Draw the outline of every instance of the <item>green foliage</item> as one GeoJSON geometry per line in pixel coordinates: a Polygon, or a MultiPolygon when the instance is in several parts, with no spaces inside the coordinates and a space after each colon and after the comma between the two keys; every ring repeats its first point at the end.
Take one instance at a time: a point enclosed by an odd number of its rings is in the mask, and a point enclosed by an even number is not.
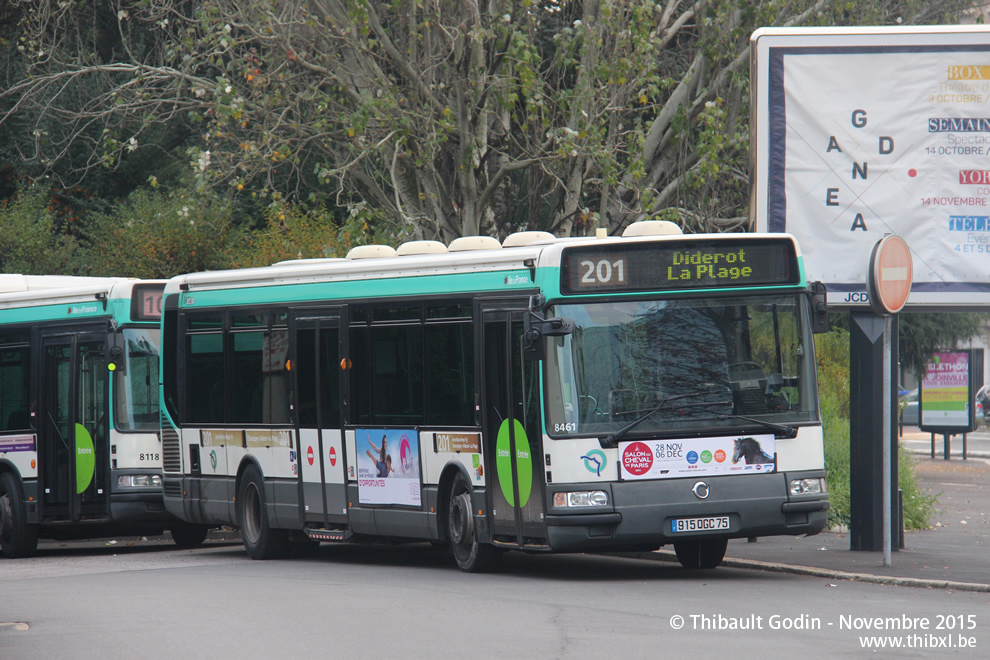
{"type": "Polygon", "coordinates": [[[275,198],[366,209],[371,232],[448,240],[466,233],[506,234],[519,229],[548,229],[560,235],[588,233],[598,224],[616,232],[641,217],[675,217],[688,231],[738,231],[748,226],[750,93],[746,55],[752,30],[762,26],[950,23],[969,0],[828,1],[824,0],[707,0],[703,2],[546,2],[424,3],[414,0],[375,3],[362,0],[274,3],[269,0],[127,0],[111,3],[38,0],[13,4],[8,22],[0,21],[0,69],[10,73],[0,96],[0,157],[33,176],[48,174],[110,204],[154,177],[164,186],[174,186],[186,167],[200,188],[228,197],[250,192],[269,202],[275,198]]]}
{"type": "MultiPolygon", "coordinates": [[[[826,479],[830,502],[829,526],[848,525],[850,513],[850,436],[849,413],[849,336],[847,330],[837,328],[831,332],[817,337],[816,343],[821,407],[825,440],[826,479]]],[[[919,486],[914,470],[913,460],[908,452],[901,449],[898,456],[899,485],[903,493],[904,523],[906,529],[921,529],[929,527],[937,502],[937,496],[929,493],[919,486]]]]}
{"type": "Polygon", "coordinates": [[[13,199],[0,202],[0,273],[49,274],[55,273],[72,274],[79,255],[77,241],[71,236],[60,234],[57,230],[56,214],[52,207],[51,191],[39,186],[24,189],[13,199]]]}
{"type": "Polygon", "coordinates": [[[229,263],[230,245],[240,231],[232,226],[231,203],[212,194],[181,190],[173,192],[140,189],[115,205],[110,212],[96,214],[88,220],[89,229],[86,268],[86,274],[101,276],[122,276],[144,278],[166,278],[182,273],[222,268],[229,263]]]}
{"type": "Polygon", "coordinates": [[[898,326],[899,348],[902,368],[910,369],[920,377],[927,369],[928,362],[937,348],[953,348],[977,334],[990,316],[984,313],[936,313],[932,312],[916,313],[905,312],[898,316],[898,326]]]}
{"type": "Polygon", "coordinates": [[[281,204],[273,205],[265,210],[266,227],[245,235],[231,255],[230,266],[235,268],[264,266],[286,260],[334,257],[343,257],[353,245],[351,236],[340,229],[331,214],[322,209],[308,210],[299,205],[281,204]]]}
{"type": "Polygon", "coordinates": [[[905,529],[925,529],[931,526],[931,522],[937,511],[938,495],[922,488],[918,483],[914,468],[914,459],[911,453],[899,446],[898,459],[898,478],[899,486],[902,492],[904,524],[905,529]]]}
{"type": "Polygon", "coordinates": [[[826,472],[826,481],[830,499],[829,526],[848,524],[850,505],[849,499],[850,469],[849,436],[849,339],[847,330],[835,329],[831,333],[816,336],[816,354],[818,366],[820,401],[823,423],[826,472]]]}

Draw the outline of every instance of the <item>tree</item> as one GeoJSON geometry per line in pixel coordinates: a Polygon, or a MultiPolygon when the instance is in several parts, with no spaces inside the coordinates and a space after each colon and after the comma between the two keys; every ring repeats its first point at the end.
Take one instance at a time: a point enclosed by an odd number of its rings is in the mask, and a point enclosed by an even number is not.
{"type": "Polygon", "coordinates": [[[952,348],[979,334],[984,326],[988,315],[976,313],[927,313],[904,313],[899,315],[898,322],[899,349],[902,367],[911,369],[919,378],[927,371],[928,365],[936,349],[952,348]]]}
{"type": "MultiPolygon", "coordinates": [[[[902,369],[912,371],[919,377],[924,374],[935,350],[941,348],[952,348],[975,337],[986,327],[988,317],[987,313],[965,312],[920,312],[904,311],[897,316],[899,359],[902,369]]],[[[850,317],[846,312],[832,312],[830,316],[831,326],[848,336],[850,317]]]]}
{"type": "Polygon", "coordinates": [[[59,232],[57,226],[57,215],[52,208],[51,198],[47,190],[42,188],[23,188],[16,197],[0,202],[0,273],[8,273],[37,275],[57,273],[74,274],[81,258],[77,241],[72,237],[59,232]]]}
{"type": "Polygon", "coordinates": [[[945,20],[970,0],[841,2],[834,0],[672,0],[663,4],[628,0],[394,0],[121,0],[69,3],[41,0],[24,5],[20,43],[30,67],[4,94],[8,106],[0,125],[32,118],[32,157],[51,171],[67,161],[76,173],[128,166],[146,149],[173,155],[183,147],[200,184],[232,192],[247,189],[373,209],[397,231],[444,239],[472,233],[504,234],[520,228],[548,229],[560,235],[583,233],[597,224],[615,232],[634,220],[650,217],[674,218],[689,230],[742,230],[748,227],[748,39],[756,26],[800,24],[915,23],[945,20]]]}

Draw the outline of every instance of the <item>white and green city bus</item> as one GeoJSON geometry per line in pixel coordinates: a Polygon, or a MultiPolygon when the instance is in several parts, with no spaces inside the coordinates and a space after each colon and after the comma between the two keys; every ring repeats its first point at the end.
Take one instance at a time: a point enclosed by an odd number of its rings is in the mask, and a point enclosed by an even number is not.
{"type": "Polygon", "coordinates": [[[714,567],[722,561],[729,537],[815,534],[824,527],[828,507],[812,332],[824,323],[823,293],[806,282],[797,243],[789,235],[683,235],[669,222],[636,223],[621,237],[558,239],[544,232],[526,232],[506,238],[464,237],[449,244],[417,240],[399,247],[361,246],[342,259],[305,260],[254,269],[182,275],[165,287],[162,356],[164,494],[167,510],[192,524],[240,526],[247,553],[254,558],[278,557],[295,541],[425,540],[450,546],[458,565],[467,572],[491,569],[503,550],[542,551],[652,550],[671,543],[685,567],[714,567]]]}
{"type": "Polygon", "coordinates": [[[168,514],[163,506],[158,382],[162,281],[0,274],[0,551],[9,558],[34,554],[39,536],[58,539],[91,538],[112,534],[160,532],[169,527],[178,545],[193,546],[205,539],[206,528],[188,525],[168,514]]]}

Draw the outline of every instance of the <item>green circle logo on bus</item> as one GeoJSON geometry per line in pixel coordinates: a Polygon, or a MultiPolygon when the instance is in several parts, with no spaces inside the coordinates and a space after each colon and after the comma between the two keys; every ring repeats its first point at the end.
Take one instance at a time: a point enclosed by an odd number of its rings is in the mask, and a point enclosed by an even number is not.
{"type": "Polygon", "coordinates": [[[84,426],[77,423],[75,427],[76,471],[76,493],[81,494],[90,486],[95,472],[95,456],[94,445],[90,434],[84,426]]]}
{"type": "Polygon", "coordinates": [[[510,446],[509,419],[502,422],[497,435],[496,448],[496,465],[500,489],[510,506],[515,506],[515,499],[512,484],[512,477],[515,472],[517,480],[521,507],[526,506],[532,490],[533,468],[528,439],[521,423],[517,420],[513,420],[516,445],[516,454],[514,463],[512,460],[510,446]]]}
{"type": "Polygon", "coordinates": [[[603,469],[604,469],[607,463],[606,455],[601,450],[595,449],[580,457],[583,461],[586,469],[600,477],[603,469]]]}

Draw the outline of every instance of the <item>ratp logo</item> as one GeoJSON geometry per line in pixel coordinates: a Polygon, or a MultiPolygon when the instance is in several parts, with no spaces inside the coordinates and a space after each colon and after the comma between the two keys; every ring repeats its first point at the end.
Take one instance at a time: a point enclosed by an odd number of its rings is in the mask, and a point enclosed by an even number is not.
{"type": "Polygon", "coordinates": [[[600,450],[596,449],[581,457],[587,470],[594,473],[600,477],[603,470],[607,463],[607,459],[604,453],[600,450]]]}
{"type": "Polygon", "coordinates": [[[214,449],[210,454],[210,459],[211,465],[213,470],[216,471],[218,462],[217,455],[214,449]]]}

